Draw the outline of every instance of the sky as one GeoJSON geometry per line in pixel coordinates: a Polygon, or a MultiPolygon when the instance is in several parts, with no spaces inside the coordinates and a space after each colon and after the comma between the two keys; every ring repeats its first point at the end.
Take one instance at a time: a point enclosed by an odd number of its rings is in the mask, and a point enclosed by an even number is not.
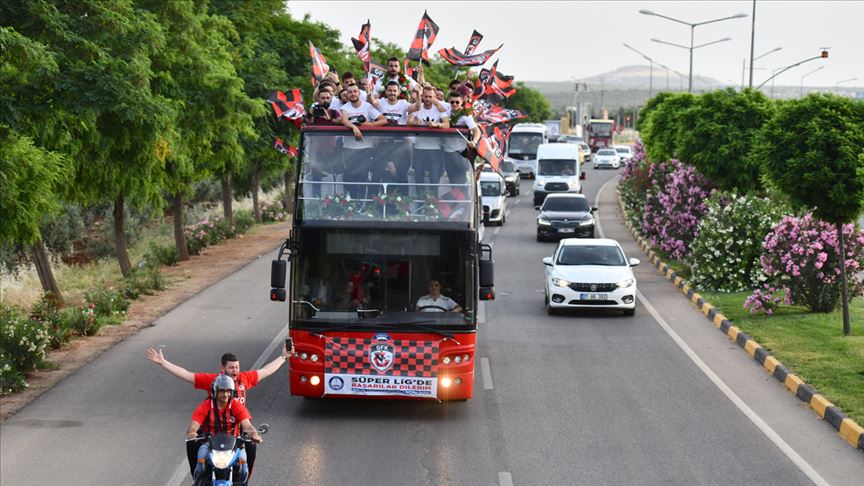
{"type": "MultiPolygon", "coordinates": [[[[523,81],[558,81],[586,78],[628,65],[647,65],[645,58],[621,45],[626,43],[661,64],[687,75],[689,68],[689,50],[653,42],[652,38],[686,46],[690,45],[690,27],[660,17],[640,14],[638,10],[648,10],[689,23],[696,23],[746,13],[745,17],[695,27],[694,46],[729,37],[733,40],[694,49],[694,74],[738,85],[742,80],[742,62],[749,64],[753,1],[588,1],[423,1],[381,2],[368,0],[351,2],[329,1],[288,1],[288,9],[295,18],[309,14],[313,20],[323,22],[340,31],[343,43],[350,46],[350,37],[358,35],[362,23],[370,18],[373,37],[407,48],[425,9],[440,28],[433,50],[449,47],[464,50],[472,31],[476,29],[485,36],[477,52],[505,44],[498,54],[500,70],[523,81]]],[[[804,85],[827,87],[864,87],[864,1],[776,1],[758,0],[756,4],[755,57],[782,47],[755,62],[754,85],[770,77],[773,70],[819,55],[821,47],[829,47],[829,58],[814,60],[779,75],[775,80],[778,85],[799,85],[804,75],[804,85]]]]}

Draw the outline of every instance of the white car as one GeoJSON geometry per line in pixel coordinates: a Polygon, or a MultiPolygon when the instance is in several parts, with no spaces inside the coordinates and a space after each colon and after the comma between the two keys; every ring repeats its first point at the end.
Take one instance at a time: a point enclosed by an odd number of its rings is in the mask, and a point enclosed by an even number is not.
{"type": "Polygon", "coordinates": [[[593,158],[593,166],[595,170],[604,167],[616,169],[620,168],[621,163],[621,159],[616,150],[611,148],[605,148],[597,151],[593,158]]]}
{"type": "Polygon", "coordinates": [[[485,224],[501,226],[506,222],[506,204],[507,192],[505,182],[502,176],[495,172],[487,172],[483,171],[481,175],[479,183],[480,193],[481,191],[482,206],[485,224]]]}
{"type": "Polygon", "coordinates": [[[551,315],[562,309],[621,309],[625,315],[630,316],[635,314],[637,284],[632,268],[641,262],[635,258],[627,259],[619,243],[612,239],[584,239],[569,238],[561,240],[552,256],[542,259],[546,269],[545,300],[547,312],[551,315]]]}
{"type": "Polygon", "coordinates": [[[621,162],[626,165],[631,162],[634,154],[630,146],[624,145],[614,145],[612,148],[614,149],[621,159],[621,162]]]}

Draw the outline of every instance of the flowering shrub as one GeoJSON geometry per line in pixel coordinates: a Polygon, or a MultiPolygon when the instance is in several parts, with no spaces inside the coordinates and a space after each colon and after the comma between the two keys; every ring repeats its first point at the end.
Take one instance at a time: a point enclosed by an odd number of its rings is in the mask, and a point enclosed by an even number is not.
{"type": "Polygon", "coordinates": [[[8,355],[2,350],[0,350],[0,396],[24,389],[28,386],[23,374],[14,367],[8,355]]]}
{"type": "Polygon", "coordinates": [[[762,242],[765,236],[782,217],[782,210],[777,204],[766,198],[760,198],[748,195],[739,197],[735,195],[728,196],[716,191],[707,201],[707,211],[699,224],[697,231],[698,235],[691,244],[691,254],[687,261],[691,270],[691,283],[700,288],[728,292],[740,291],[759,287],[766,280],[760,261],[762,250],[762,242]]]}
{"type": "Polygon", "coordinates": [[[275,203],[262,205],[261,212],[262,221],[267,222],[278,222],[285,221],[289,215],[280,202],[273,202],[275,203]]]}
{"type": "Polygon", "coordinates": [[[707,208],[706,200],[713,188],[712,184],[692,167],[673,159],[669,162],[650,165],[648,173],[651,183],[656,189],[656,193],[649,192],[646,197],[641,224],[642,234],[648,238],[652,245],[669,254],[674,259],[683,259],[690,254],[689,245],[698,234],[698,225],[707,208]]]}
{"type": "Polygon", "coordinates": [[[43,364],[45,354],[50,338],[49,334],[42,322],[29,319],[17,307],[0,306],[0,353],[3,357],[0,361],[5,362],[1,366],[9,365],[11,375],[13,370],[21,373],[32,370],[43,364]]]}
{"type": "Polygon", "coordinates": [[[647,160],[642,142],[635,142],[634,147],[634,155],[631,163],[625,165],[621,173],[621,179],[618,186],[621,197],[629,216],[629,220],[636,228],[641,230],[642,219],[644,206],[648,193],[654,189],[649,174],[652,164],[647,160]]]}
{"type": "Polygon", "coordinates": [[[41,322],[49,334],[49,348],[56,349],[70,341],[73,335],[73,331],[69,327],[65,325],[61,315],[61,311],[57,301],[50,292],[46,292],[30,309],[30,319],[41,322]]]}
{"type": "Polygon", "coordinates": [[[119,292],[112,289],[102,287],[85,292],[84,297],[86,307],[92,308],[96,316],[103,316],[107,317],[118,316],[125,314],[129,307],[129,303],[119,292]]]}
{"type": "MultiPolygon", "coordinates": [[[[831,312],[840,300],[840,266],[839,241],[835,225],[816,220],[809,214],[801,218],[786,216],[765,236],[760,264],[769,281],[777,288],[785,287],[788,291],[788,302],[805,306],[815,312],[831,312]]],[[[843,225],[844,250],[846,254],[843,259],[846,268],[850,298],[862,294],[864,287],[858,274],[864,262],[864,233],[855,231],[853,224],[843,225]]],[[[775,299],[770,288],[749,300],[751,312],[758,303],[768,298],[775,299]]],[[[761,310],[756,306],[755,311],[761,310]]]]}
{"type": "Polygon", "coordinates": [[[189,253],[194,255],[198,255],[207,247],[218,243],[226,239],[232,238],[246,230],[249,226],[244,221],[242,229],[237,229],[241,226],[236,222],[239,220],[239,214],[232,226],[227,220],[217,217],[212,220],[206,218],[199,222],[185,227],[184,232],[189,253]]]}
{"type": "Polygon", "coordinates": [[[763,312],[770,316],[779,306],[781,302],[787,305],[792,305],[789,289],[784,288],[778,289],[765,282],[762,289],[757,289],[749,296],[745,300],[743,307],[749,309],[751,314],[763,312]]]}
{"type": "Polygon", "coordinates": [[[98,320],[94,309],[96,304],[91,303],[84,305],[65,308],[62,314],[66,326],[80,336],[94,336],[102,326],[102,322],[98,320]]]}

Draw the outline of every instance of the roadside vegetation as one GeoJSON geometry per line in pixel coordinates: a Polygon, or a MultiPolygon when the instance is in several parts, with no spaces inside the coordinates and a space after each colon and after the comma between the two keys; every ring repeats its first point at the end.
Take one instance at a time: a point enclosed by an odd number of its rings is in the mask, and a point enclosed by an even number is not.
{"type": "Polygon", "coordinates": [[[864,200],[864,102],[836,96],[813,94],[798,100],[773,101],[754,91],[737,92],[729,89],[699,95],[662,93],[649,101],[640,117],[642,143],[637,143],[635,162],[624,170],[619,188],[630,221],[673,268],[727,317],[857,422],[864,423],[864,313],[862,275],[864,268],[864,233],[857,225],[864,200]]]}

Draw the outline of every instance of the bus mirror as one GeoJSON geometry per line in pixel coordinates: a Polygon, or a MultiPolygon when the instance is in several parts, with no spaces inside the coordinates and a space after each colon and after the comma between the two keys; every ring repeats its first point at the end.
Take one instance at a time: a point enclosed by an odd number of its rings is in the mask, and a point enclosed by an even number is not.
{"type": "Polygon", "coordinates": [[[494,287],[494,261],[490,260],[480,260],[479,263],[479,282],[481,287],[494,287]]]}
{"type": "Polygon", "coordinates": [[[275,289],[284,289],[285,287],[287,268],[287,261],[279,259],[271,261],[271,286],[275,289]]]}
{"type": "Polygon", "coordinates": [[[270,300],[272,301],[285,302],[287,298],[286,290],[283,288],[272,288],[270,294],[270,300]]]}
{"type": "Polygon", "coordinates": [[[495,300],[495,295],[494,288],[490,287],[481,287],[480,289],[479,300],[485,301],[488,300],[495,300]]]}

